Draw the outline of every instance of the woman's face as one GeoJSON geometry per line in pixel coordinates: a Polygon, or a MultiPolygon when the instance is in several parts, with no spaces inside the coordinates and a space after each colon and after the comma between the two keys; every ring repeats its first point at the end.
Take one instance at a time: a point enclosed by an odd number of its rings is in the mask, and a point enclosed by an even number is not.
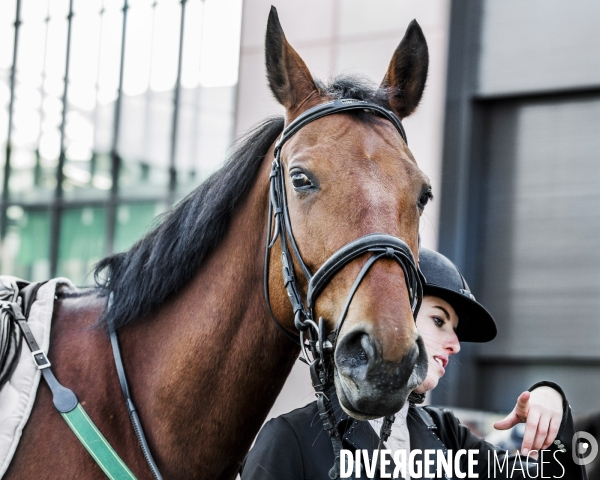
{"type": "Polygon", "coordinates": [[[418,315],[416,325],[423,338],[428,353],[428,372],[425,381],[414,392],[419,393],[424,393],[436,387],[440,378],[445,374],[445,369],[448,364],[450,356],[459,352],[460,344],[455,332],[459,320],[455,311],[449,303],[439,297],[431,296],[424,296],[418,315]]]}

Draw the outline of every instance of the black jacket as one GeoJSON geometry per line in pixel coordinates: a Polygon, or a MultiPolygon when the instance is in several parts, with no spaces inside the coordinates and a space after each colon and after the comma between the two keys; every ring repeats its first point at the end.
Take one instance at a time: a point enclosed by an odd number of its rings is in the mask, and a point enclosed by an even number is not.
{"type": "MultiPolygon", "coordinates": [[[[330,440],[321,423],[315,402],[306,406],[271,420],[265,424],[258,436],[255,444],[244,461],[241,472],[241,480],[329,480],[328,472],[335,460],[330,440]]],[[[407,420],[411,450],[420,449],[450,450],[469,449],[479,450],[478,463],[474,470],[480,479],[495,478],[543,478],[539,465],[532,461],[527,465],[524,457],[508,456],[504,465],[505,453],[473,434],[467,427],[463,426],[449,409],[426,406],[417,407],[410,405],[407,420]],[[494,454],[503,467],[501,472],[497,466],[494,475],[494,454]],[[492,462],[488,474],[488,459],[492,462]]],[[[563,417],[557,440],[543,455],[544,465],[543,474],[545,478],[562,478],[566,480],[586,480],[585,467],[576,465],[572,459],[571,443],[574,430],[570,408],[560,387],[550,382],[542,382],[535,385],[530,390],[543,385],[552,386],[563,395],[563,417]]],[[[379,438],[369,423],[351,419],[343,412],[333,396],[334,409],[339,431],[343,438],[343,448],[351,450],[365,449],[372,453],[377,447],[379,438]]],[[[468,472],[466,457],[461,457],[461,471],[468,472]]],[[[394,469],[393,461],[387,472],[392,473],[394,469]]],[[[356,478],[354,472],[350,478],[356,478]]]]}

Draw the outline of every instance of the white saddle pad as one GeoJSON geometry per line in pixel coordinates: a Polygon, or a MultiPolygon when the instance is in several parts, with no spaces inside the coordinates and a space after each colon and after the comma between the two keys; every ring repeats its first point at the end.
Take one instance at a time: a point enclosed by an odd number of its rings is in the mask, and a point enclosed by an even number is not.
{"type": "MultiPolygon", "coordinates": [[[[19,361],[11,378],[0,390],[0,478],[4,475],[12,459],[18,445],[24,427],[30,415],[34,402],[41,375],[34,362],[26,342],[23,340],[19,361]]],[[[50,338],[50,330],[56,290],[58,286],[64,285],[69,289],[76,290],[72,283],[66,278],[56,278],[49,281],[40,287],[37,293],[36,299],[31,308],[28,323],[37,343],[44,352],[48,353],[50,338]]]]}

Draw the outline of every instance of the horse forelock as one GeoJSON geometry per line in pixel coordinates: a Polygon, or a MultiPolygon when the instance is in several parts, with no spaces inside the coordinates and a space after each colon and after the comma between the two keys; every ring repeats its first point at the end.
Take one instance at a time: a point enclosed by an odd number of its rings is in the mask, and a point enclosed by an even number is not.
{"type": "MultiPolygon", "coordinates": [[[[104,312],[99,322],[100,326],[114,325],[119,328],[146,316],[183,288],[197,272],[205,258],[218,246],[227,231],[234,211],[254,183],[264,157],[284,128],[284,118],[279,116],[266,119],[238,140],[235,149],[223,166],[174,207],[157,219],[155,227],[127,251],[114,254],[103,259],[95,266],[94,275],[97,291],[101,296],[113,292],[114,302],[112,308],[104,312]]],[[[323,98],[336,99],[352,98],[372,102],[390,109],[387,92],[367,79],[356,76],[338,76],[328,84],[316,81],[323,98]]],[[[354,112],[355,116],[369,123],[374,116],[364,112],[354,112]]]]}

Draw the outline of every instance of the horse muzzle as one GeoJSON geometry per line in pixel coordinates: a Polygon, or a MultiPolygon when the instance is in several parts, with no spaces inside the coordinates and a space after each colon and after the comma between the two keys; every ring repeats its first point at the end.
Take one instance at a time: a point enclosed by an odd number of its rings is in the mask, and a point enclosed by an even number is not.
{"type": "Polygon", "coordinates": [[[360,420],[366,420],[395,414],[403,407],[410,393],[425,380],[428,368],[426,351],[422,338],[418,335],[412,347],[400,362],[385,361],[378,343],[362,330],[349,333],[340,338],[334,355],[335,363],[334,381],[340,405],[349,415],[360,420]]]}

